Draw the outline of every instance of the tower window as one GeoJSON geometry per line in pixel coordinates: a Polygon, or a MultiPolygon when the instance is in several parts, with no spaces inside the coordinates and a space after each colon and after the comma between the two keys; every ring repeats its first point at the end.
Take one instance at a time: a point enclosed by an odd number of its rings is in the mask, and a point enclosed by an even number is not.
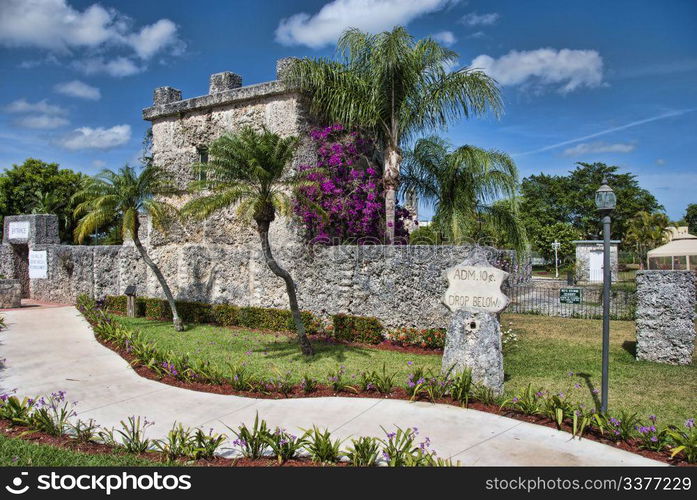
{"type": "MultiPolygon", "coordinates": [[[[209,155],[208,154],[208,149],[204,147],[197,148],[198,160],[199,164],[208,164],[209,155]]],[[[206,180],[206,172],[205,168],[201,165],[199,165],[197,169],[196,176],[197,180],[202,181],[206,180]]]]}

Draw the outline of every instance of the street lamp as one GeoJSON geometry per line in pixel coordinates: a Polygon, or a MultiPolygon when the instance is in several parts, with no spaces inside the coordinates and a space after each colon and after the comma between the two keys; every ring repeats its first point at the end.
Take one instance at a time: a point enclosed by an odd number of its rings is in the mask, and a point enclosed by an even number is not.
{"type": "Polygon", "coordinates": [[[556,240],[552,243],[552,247],[554,251],[555,255],[555,278],[559,278],[558,267],[559,260],[558,257],[558,250],[560,249],[561,243],[556,240]]]}
{"type": "Polygon", "coordinates": [[[605,176],[600,187],[596,192],[595,197],[595,204],[602,218],[603,228],[603,242],[604,246],[603,265],[603,326],[602,349],[602,375],[601,412],[606,414],[608,406],[608,376],[609,354],[609,327],[611,274],[610,253],[610,230],[611,220],[610,215],[616,206],[616,197],[613,191],[608,184],[605,176]]]}

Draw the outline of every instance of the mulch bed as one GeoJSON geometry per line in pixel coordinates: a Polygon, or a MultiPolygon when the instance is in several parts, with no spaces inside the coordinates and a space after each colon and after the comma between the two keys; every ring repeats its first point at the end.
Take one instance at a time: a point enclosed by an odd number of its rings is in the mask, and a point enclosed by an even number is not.
{"type": "MultiPolygon", "coordinates": [[[[228,384],[217,385],[206,383],[181,381],[169,375],[161,376],[146,366],[139,365],[132,367],[140,376],[169,385],[196,391],[261,399],[278,399],[324,397],[349,397],[411,400],[405,389],[400,387],[394,388],[390,394],[382,394],[376,391],[363,391],[357,392],[349,391],[338,393],[328,386],[318,385],[315,391],[307,393],[297,386],[286,395],[275,393],[267,393],[236,390],[228,384]]],[[[656,452],[640,448],[640,441],[636,439],[625,441],[614,441],[593,430],[587,430],[583,435],[583,439],[589,439],[655,460],[660,461],[676,466],[696,466],[679,457],[671,458],[669,451],[656,452]]],[[[525,414],[516,410],[502,409],[497,405],[489,405],[476,401],[468,402],[467,408],[499,415],[551,428],[557,429],[556,423],[547,417],[525,414]]],[[[313,341],[339,343],[349,346],[389,350],[419,354],[442,354],[442,350],[428,349],[386,341],[376,345],[347,342],[338,340],[325,334],[309,335],[313,341]]],[[[115,352],[130,363],[134,360],[133,356],[124,349],[95,337],[98,342],[115,352]]],[[[460,403],[450,398],[443,398],[432,401],[422,396],[416,400],[462,407],[460,403]]],[[[565,423],[561,429],[571,435],[572,429],[570,425],[565,423]]],[[[251,330],[257,332],[277,335],[280,333],[270,330],[251,330]]],[[[251,331],[247,328],[234,327],[225,327],[235,330],[251,331]]]]}
{"type": "MultiPolygon", "coordinates": [[[[65,436],[59,437],[40,432],[21,426],[13,426],[6,420],[0,419],[0,433],[8,437],[21,439],[38,444],[48,445],[73,451],[91,454],[105,454],[121,456],[130,456],[128,452],[104,444],[91,442],[80,442],[73,438],[65,436]]],[[[194,461],[182,459],[177,462],[181,465],[205,467],[319,467],[323,465],[313,462],[308,458],[297,458],[289,460],[283,464],[279,464],[276,458],[263,458],[257,459],[239,458],[231,459],[218,456],[211,460],[203,459],[194,461]]],[[[160,454],[156,452],[146,452],[135,456],[151,462],[153,466],[161,465],[163,461],[160,454]]],[[[346,462],[336,464],[330,464],[327,466],[348,466],[346,462]]]]}

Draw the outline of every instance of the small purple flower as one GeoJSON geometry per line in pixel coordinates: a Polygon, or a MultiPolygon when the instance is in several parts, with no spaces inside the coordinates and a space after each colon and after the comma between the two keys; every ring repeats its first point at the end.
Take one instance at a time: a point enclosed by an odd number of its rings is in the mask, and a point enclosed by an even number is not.
{"type": "Polygon", "coordinates": [[[651,415],[647,418],[650,418],[648,419],[655,423],[657,419],[656,415],[651,415]]]}
{"type": "Polygon", "coordinates": [[[684,424],[686,428],[691,429],[695,427],[695,419],[693,418],[689,418],[691,419],[686,420],[685,424],[684,424]]]}

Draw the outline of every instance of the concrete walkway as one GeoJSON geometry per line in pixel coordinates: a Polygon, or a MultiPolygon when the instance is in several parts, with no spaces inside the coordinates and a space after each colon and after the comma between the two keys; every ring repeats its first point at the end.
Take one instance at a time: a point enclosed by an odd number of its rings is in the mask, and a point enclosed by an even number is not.
{"type": "MultiPolygon", "coordinates": [[[[589,440],[571,440],[569,434],[497,415],[445,405],[395,400],[338,397],[278,400],[258,399],[196,392],[170,386],[139,377],[124,360],[96,341],[88,324],[73,307],[29,307],[3,311],[8,328],[0,333],[0,359],[6,358],[4,369],[0,369],[0,394],[16,388],[19,396],[34,396],[64,389],[69,400],[79,402],[76,408],[81,419],[93,419],[104,427],[118,426],[120,420],[132,415],[144,416],[156,423],[148,432],[150,438],[164,437],[175,421],[191,427],[201,426],[230,434],[224,424],[234,428],[243,423],[252,424],[256,412],[272,426],[280,426],[291,431],[315,426],[329,428],[337,438],[361,435],[383,436],[380,426],[418,427],[420,439],[428,436],[439,456],[451,456],[465,465],[662,465],[649,459],[589,440]]],[[[228,444],[223,454],[233,453],[228,444]]]]}

